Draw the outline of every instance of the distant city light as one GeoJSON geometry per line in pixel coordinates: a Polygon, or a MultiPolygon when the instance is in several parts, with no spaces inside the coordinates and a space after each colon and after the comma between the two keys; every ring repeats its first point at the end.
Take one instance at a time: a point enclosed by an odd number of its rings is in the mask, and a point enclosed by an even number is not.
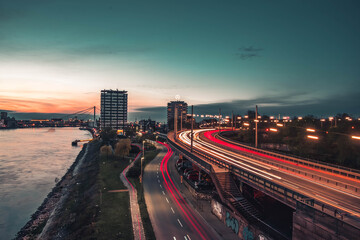
{"type": "Polygon", "coordinates": [[[312,139],[318,140],[319,139],[318,136],[308,135],[307,134],[307,138],[312,139]]]}
{"type": "Polygon", "coordinates": [[[249,123],[243,123],[244,126],[250,126],[249,123]]]}
{"type": "Polygon", "coordinates": [[[307,128],[306,131],[311,132],[315,132],[315,129],[307,128]]]}
{"type": "Polygon", "coordinates": [[[271,121],[273,118],[274,120],[274,116],[270,116],[271,121]]]}
{"type": "Polygon", "coordinates": [[[248,115],[245,115],[244,118],[248,118],[248,115]]]}
{"type": "Polygon", "coordinates": [[[302,117],[298,117],[298,120],[302,120],[304,118],[302,117]]]}
{"type": "Polygon", "coordinates": [[[283,124],[279,123],[278,122],[277,126],[282,127],[283,127],[283,124]]]}
{"type": "Polygon", "coordinates": [[[335,118],[332,117],[327,118],[330,120],[328,121],[331,121],[335,118]]]}
{"type": "Polygon", "coordinates": [[[322,119],[319,121],[324,122],[326,121],[326,119],[322,119]]]}
{"type": "Polygon", "coordinates": [[[277,132],[279,130],[275,128],[270,128],[269,130],[273,132],[277,132]]]}

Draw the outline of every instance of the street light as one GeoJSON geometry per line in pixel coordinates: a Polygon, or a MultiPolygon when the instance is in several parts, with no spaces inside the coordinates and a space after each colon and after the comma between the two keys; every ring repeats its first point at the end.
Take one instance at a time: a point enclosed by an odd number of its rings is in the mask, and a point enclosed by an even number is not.
{"type": "Polygon", "coordinates": [[[353,139],[360,140],[360,136],[351,136],[353,139]]]}
{"type": "Polygon", "coordinates": [[[315,129],[307,128],[306,131],[309,132],[315,132],[315,129]]]}
{"type": "Polygon", "coordinates": [[[142,183],[143,173],[143,166],[142,168],[144,157],[141,157],[141,170],[140,179],[140,183],[142,183]]]}
{"type": "Polygon", "coordinates": [[[279,130],[275,128],[270,128],[269,130],[273,132],[277,132],[279,130]]]}
{"type": "Polygon", "coordinates": [[[307,134],[307,138],[312,139],[318,140],[320,138],[318,136],[308,135],[307,134]]]}
{"type": "Polygon", "coordinates": [[[141,170],[140,179],[140,183],[142,183],[143,171],[142,163],[145,157],[144,158],[145,152],[145,148],[144,147],[145,143],[145,139],[142,143],[143,144],[142,149],[143,150],[142,154],[143,156],[141,158],[141,170]]]}

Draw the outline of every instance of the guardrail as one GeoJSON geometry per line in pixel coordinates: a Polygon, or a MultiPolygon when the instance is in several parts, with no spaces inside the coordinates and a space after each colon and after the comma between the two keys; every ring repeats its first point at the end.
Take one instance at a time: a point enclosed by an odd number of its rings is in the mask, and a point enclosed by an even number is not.
{"type": "Polygon", "coordinates": [[[291,155],[287,155],[273,152],[268,150],[265,150],[257,148],[241,143],[237,142],[225,137],[220,133],[219,132],[218,137],[222,140],[237,145],[246,149],[254,151],[265,154],[270,156],[279,158],[285,160],[290,161],[294,163],[310,167],[337,174],[360,180],[360,170],[348,168],[346,167],[338,166],[334,164],[325,163],[323,162],[311,159],[299,157],[291,155]]]}
{"type": "MultiPolygon", "coordinates": [[[[280,240],[287,240],[288,238],[283,235],[283,234],[272,227],[265,222],[255,216],[254,217],[251,213],[247,213],[248,216],[250,216],[250,219],[246,219],[253,224],[255,224],[261,228],[264,232],[273,236],[280,240]]],[[[203,167],[207,170],[208,170],[211,175],[215,173],[213,168],[211,164],[210,164],[198,157],[179,146],[178,144],[173,142],[172,140],[168,139],[168,142],[170,146],[180,152],[186,157],[196,162],[201,165],[205,165],[203,167]]],[[[231,202],[226,199],[221,195],[220,197],[222,201],[231,206],[231,202]]],[[[241,214],[245,214],[243,212],[239,212],[239,210],[235,208],[233,208],[241,214]]],[[[215,178],[217,182],[214,184],[220,184],[216,178],[215,178]]],[[[216,161],[217,164],[220,161],[216,161]]]]}
{"type": "Polygon", "coordinates": [[[302,194],[266,179],[258,176],[255,174],[251,173],[236,166],[231,165],[220,159],[208,156],[208,153],[196,149],[192,149],[195,154],[189,152],[186,146],[182,146],[182,144],[173,142],[172,140],[168,138],[168,143],[180,152],[186,157],[195,161],[200,165],[204,164],[204,168],[209,172],[213,171],[212,165],[207,162],[226,168],[239,177],[246,183],[254,188],[259,190],[271,196],[289,206],[295,208],[298,201],[320,211],[333,216],[341,221],[350,220],[352,223],[347,223],[351,225],[357,228],[359,227],[353,224],[354,221],[359,222],[359,218],[344,212],[330,205],[325,204],[322,202],[302,194]],[[201,158],[194,155],[197,154],[206,159],[207,161],[202,160],[201,158]]]}

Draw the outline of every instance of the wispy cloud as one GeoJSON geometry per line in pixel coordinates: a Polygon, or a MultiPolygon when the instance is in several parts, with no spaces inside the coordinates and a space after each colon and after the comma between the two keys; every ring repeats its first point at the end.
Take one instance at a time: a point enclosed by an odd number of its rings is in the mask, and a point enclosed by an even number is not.
{"type": "MultiPolygon", "coordinates": [[[[356,92],[329,96],[321,98],[310,97],[306,92],[292,92],[287,94],[278,94],[245,100],[236,100],[224,102],[219,102],[206,104],[194,105],[194,110],[196,114],[218,114],[220,107],[222,114],[227,115],[231,114],[232,111],[237,114],[245,114],[249,110],[255,110],[255,105],[259,105],[259,114],[273,115],[282,114],[280,115],[297,116],[302,116],[310,114],[317,116],[330,116],[339,113],[345,112],[356,116],[360,116],[360,92],[356,92]]],[[[162,121],[166,118],[166,106],[163,107],[158,107],[140,108],[136,109],[140,114],[152,116],[163,116],[162,121]]]]}
{"type": "Polygon", "coordinates": [[[242,47],[238,48],[238,52],[236,54],[240,59],[245,60],[260,56],[259,52],[263,51],[263,49],[261,48],[257,48],[252,46],[248,46],[246,47],[242,47]]]}
{"type": "Polygon", "coordinates": [[[152,51],[152,47],[140,46],[122,46],[106,45],[98,44],[100,45],[95,45],[81,46],[73,48],[69,48],[67,52],[78,55],[114,55],[123,53],[128,54],[139,54],[146,53],[152,51]]]}

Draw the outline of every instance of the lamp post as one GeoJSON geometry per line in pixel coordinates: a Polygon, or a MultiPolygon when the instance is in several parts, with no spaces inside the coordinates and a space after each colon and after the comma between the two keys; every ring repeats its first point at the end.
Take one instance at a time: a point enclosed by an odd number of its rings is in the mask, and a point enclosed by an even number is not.
{"type": "Polygon", "coordinates": [[[256,104],[255,120],[255,148],[259,147],[258,146],[258,108],[256,104]]]}
{"type": "Polygon", "coordinates": [[[144,146],[145,142],[145,141],[142,142],[143,146],[142,148],[143,150],[141,160],[141,170],[140,179],[140,183],[142,183],[143,173],[143,165],[142,167],[143,163],[145,150],[144,146]]]}
{"type": "Polygon", "coordinates": [[[191,113],[191,152],[193,152],[193,119],[194,121],[193,116],[193,106],[192,104],[191,113]]]}

